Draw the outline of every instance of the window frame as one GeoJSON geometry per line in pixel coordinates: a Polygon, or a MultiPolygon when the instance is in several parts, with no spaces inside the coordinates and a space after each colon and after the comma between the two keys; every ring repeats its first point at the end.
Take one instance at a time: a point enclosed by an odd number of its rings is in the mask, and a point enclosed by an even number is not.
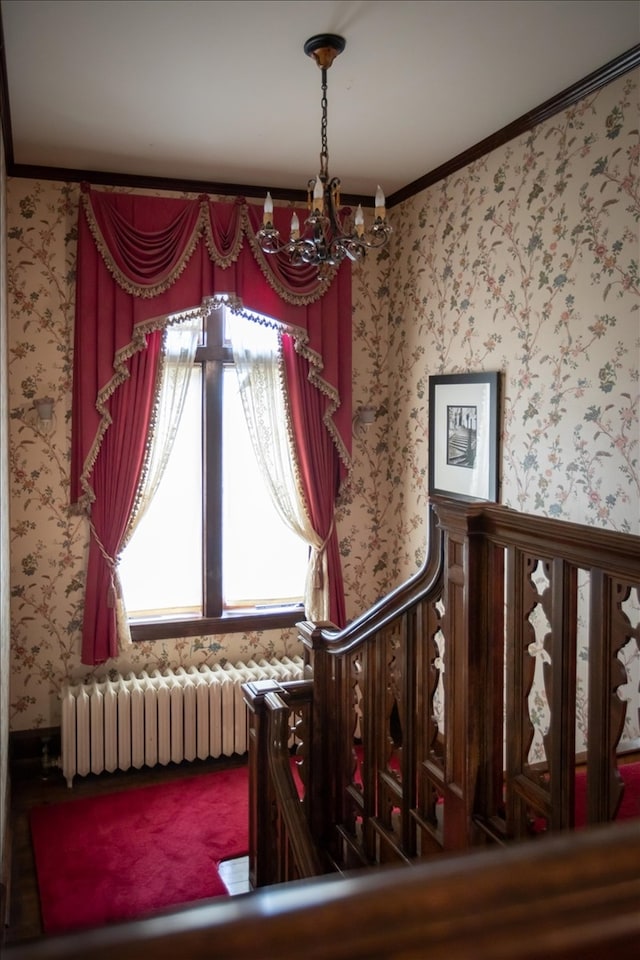
{"type": "Polygon", "coordinates": [[[222,414],[224,365],[234,362],[232,348],[224,340],[226,305],[206,312],[204,323],[205,342],[196,348],[195,362],[202,365],[202,404],[203,426],[202,436],[203,474],[203,616],[180,619],[129,619],[129,626],[132,642],[141,642],[228,633],[233,633],[292,627],[304,618],[304,604],[273,605],[263,610],[252,608],[224,611],[222,598],[222,414]]]}

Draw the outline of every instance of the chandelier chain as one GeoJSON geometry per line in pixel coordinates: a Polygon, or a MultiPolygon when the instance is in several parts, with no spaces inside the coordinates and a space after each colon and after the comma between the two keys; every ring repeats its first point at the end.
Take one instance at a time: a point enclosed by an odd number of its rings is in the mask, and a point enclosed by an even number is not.
{"type": "Polygon", "coordinates": [[[320,174],[324,184],[328,177],[328,150],[327,129],[328,109],[327,86],[327,69],[322,66],[322,88],[321,107],[322,111],[321,132],[320,174]]]}

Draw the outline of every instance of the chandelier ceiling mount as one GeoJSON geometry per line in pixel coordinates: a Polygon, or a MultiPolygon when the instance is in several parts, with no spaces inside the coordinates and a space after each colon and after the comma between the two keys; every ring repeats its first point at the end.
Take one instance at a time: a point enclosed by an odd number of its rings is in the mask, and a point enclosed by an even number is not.
{"type": "Polygon", "coordinates": [[[307,182],[307,200],[308,214],[301,229],[299,218],[295,212],[292,216],[288,241],[283,241],[273,222],[273,202],[269,192],[264,203],[263,224],[256,236],[264,252],[269,254],[280,253],[287,255],[294,265],[315,265],[321,278],[326,276],[347,257],[353,261],[362,260],[368,249],[379,248],[386,244],[392,232],[386,216],[384,195],[379,185],[376,192],[374,222],[365,230],[363,207],[359,204],[354,216],[349,208],[340,210],[340,179],[329,176],[327,134],[327,71],[346,45],[345,38],[334,34],[317,34],[304,43],[304,52],[315,60],[322,73],[322,109],[320,167],[319,174],[307,182]]]}
{"type": "Polygon", "coordinates": [[[335,34],[318,34],[306,41],[304,45],[304,52],[315,60],[320,68],[329,69],[336,57],[345,50],[346,42],[344,38],[335,34]]]}

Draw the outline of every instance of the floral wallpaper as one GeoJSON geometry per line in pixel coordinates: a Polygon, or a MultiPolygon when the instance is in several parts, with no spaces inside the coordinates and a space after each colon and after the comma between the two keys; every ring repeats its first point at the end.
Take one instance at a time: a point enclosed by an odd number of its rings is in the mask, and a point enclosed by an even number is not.
{"type": "MultiPolygon", "coordinates": [[[[637,70],[391,210],[396,237],[387,255],[380,260],[372,305],[372,278],[359,274],[355,285],[360,325],[354,332],[363,365],[355,374],[355,383],[371,385],[373,403],[379,405],[379,418],[367,439],[361,483],[371,502],[368,511],[379,525],[367,544],[379,546],[375,584],[366,581],[369,601],[415,570],[424,554],[428,450],[428,376],[469,371],[501,371],[502,382],[500,502],[522,511],[640,534],[639,407],[640,332],[638,258],[640,252],[639,105],[637,70]],[[377,318],[384,308],[388,319],[386,335],[378,337],[377,318]]],[[[639,736],[640,653],[634,641],[621,654],[629,679],[625,695],[632,699],[625,734],[639,736]]],[[[544,729],[547,707],[538,685],[530,709],[539,731],[544,729]]],[[[350,559],[363,547],[347,541],[345,565],[355,583],[358,571],[350,559]]],[[[579,678],[579,726],[584,734],[585,677],[579,678]]],[[[633,624],[637,623],[637,595],[628,612],[633,624]]]]}
{"type": "MultiPolygon", "coordinates": [[[[389,211],[394,237],[389,246],[354,269],[354,408],[372,404],[376,419],[366,427],[354,418],[352,482],[342,495],[337,519],[349,616],[353,618],[417,570],[425,556],[428,444],[428,378],[433,374],[499,369],[503,377],[500,501],[517,509],[639,534],[640,528],[638,374],[640,354],[638,256],[638,71],[618,80],[526,134],[389,211]]],[[[88,535],[83,521],[68,512],[71,365],[77,185],[12,179],[8,185],[9,382],[11,425],[12,728],[17,730],[58,724],[60,681],[88,676],[79,659],[83,568],[88,535]],[[34,414],[32,401],[47,394],[56,400],[51,431],[43,431],[34,414]]],[[[295,630],[136,645],[129,657],[110,662],[103,670],[142,669],[297,652],[295,630]]],[[[639,651],[625,650],[632,696],[640,681],[639,651]]]]}

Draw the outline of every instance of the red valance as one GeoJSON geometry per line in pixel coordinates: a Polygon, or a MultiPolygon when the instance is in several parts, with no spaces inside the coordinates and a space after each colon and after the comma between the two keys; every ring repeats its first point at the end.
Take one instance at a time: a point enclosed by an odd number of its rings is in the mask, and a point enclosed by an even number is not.
{"type": "MultiPolygon", "coordinates": [[[[324,422],[337,449],[343,476],[349,467],[351,450],[351,270],[347,261],[327,278],[319,281],[314,268],[293,268],[284,257],[264,254],[254,236],[261,222],[262,210],[241,200],[224,204],[205,197],[182,199],[96,191],[83,185],[78,222],[78,244],[72,445],[71,501],[87,508],[93,499],[92,476],[103,439],[111,421],[110,406],[112,396],[129,376],[131,357],[147,347],[147,338],[164,327],[171,316],[199,306],[206,297],[228,293],[239,299],[244,310],[272,317],[293,337],[297,352],[309,362],[309,379],[325,398],[324,422]]],[[[287,236],[292,209],[276,209],[274,219],[283,236],[287,236]]],[[[306,211],[298,211],[301,221],[306,211]]]]}

